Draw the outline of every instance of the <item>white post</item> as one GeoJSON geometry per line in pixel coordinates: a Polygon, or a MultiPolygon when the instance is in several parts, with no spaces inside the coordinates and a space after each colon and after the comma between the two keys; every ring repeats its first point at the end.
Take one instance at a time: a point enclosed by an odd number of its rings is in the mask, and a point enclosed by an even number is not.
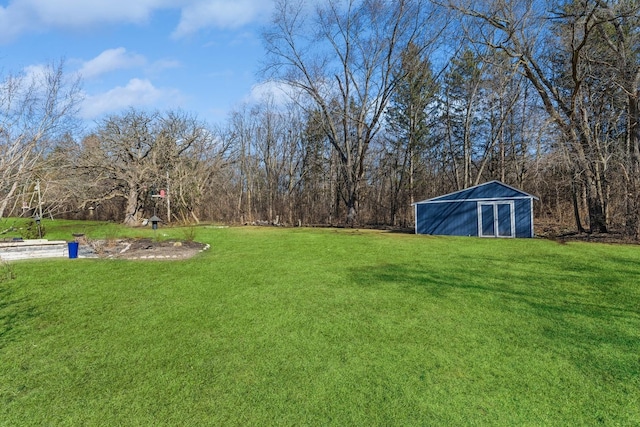
{"type": "Polygon", "coordinates": [[[167,214],[167,223],[170,223],[171,219],[171,215],[170,196],[170,190],[169,177],[169,173],[167,170],[166,175],[166,185],[167,183],[166,194],[167,214]]]}
{"type": "Polygon", "coordinates": [[[40,180],[37,180],[36,186],[38,198],[38,202],[39,214],[40,219],[42,219],[42,208],[41,195],[40,184],[40,180]]]}

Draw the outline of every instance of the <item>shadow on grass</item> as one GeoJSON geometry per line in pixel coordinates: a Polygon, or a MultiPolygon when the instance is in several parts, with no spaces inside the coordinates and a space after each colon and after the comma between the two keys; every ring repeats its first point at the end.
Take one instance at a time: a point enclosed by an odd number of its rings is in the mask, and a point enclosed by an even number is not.
{"type": "Polygon", "coordinates": [[[15,290],[11,288],[11,281],[0,282],[0,349],[6,347],[10,342],[15,341],[20,338],[20,331],[24,330],[26,322],[38,316],[36,308],[32,305],[27,297],[17,297],[15,290]]]}
{"type": "Polygon", "coordinates": [[[587,274],[578,274],[579,266],[564,271],[554,269],[550,274],[544,275],[542,267],[534,263],[511,271],[479,267],[490,263],[490,259],[478,262],[474,268],[436,269],[429,271],[416,266],[395,264],[353,269],[352,278],[354,283],[367,288],[394,286],[399,292],[406,292],[408,297],[439,301],[450,310],[458,311],[462,320],[468,318],[463,310],[477,310],[492,318],[501,317],[510,325],[526,325],[530,335],[528,339],[549,347],[570,360],[580,369],[603,372],[606,366],[607,374],[629,379],[640,375],[640,366],[637,356],[640,352],[639,332],[640,328],[640,298],[633,293],[631,279],[622,281],[610,275],[607,269],[590,266],[587,274]]]}

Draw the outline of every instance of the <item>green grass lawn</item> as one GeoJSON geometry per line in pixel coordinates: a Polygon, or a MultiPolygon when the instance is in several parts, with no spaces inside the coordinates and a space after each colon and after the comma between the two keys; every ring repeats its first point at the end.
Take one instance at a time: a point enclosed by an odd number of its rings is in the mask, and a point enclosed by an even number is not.
{"type": "MultiPolygon", "coordinates": [[[[505,240],[433,237],[358,230],[197,227],[195,240],[211,244],[211,249],[187,261],[144,261],[65,259],[15,262],[0,268],[0,425],[255,425],[399,425],[640,425],[640,247],[591,244],[560,244],[543,240],[505,240]]],[[[72,232],[85,232],[92,238],[119,233],[118,227],[95,223],[47,222],[48,238],[64,238],[72,232]]],[[[180,238],[185,229],[160,229],[162,235],[180,238]]],[[[131,236],[149,232],[132,229],[131,236]]]]}

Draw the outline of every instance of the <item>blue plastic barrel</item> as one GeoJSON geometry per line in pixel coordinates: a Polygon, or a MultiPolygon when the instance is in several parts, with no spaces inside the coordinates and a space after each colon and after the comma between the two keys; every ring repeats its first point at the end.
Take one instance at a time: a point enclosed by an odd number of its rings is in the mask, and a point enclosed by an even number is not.
{"type": "Polygon", "coordinates": [[[78,257],[78,253],[79,243],[77,242],[68,242],[68,254],[70,259],[76,258],[78,257]]]}

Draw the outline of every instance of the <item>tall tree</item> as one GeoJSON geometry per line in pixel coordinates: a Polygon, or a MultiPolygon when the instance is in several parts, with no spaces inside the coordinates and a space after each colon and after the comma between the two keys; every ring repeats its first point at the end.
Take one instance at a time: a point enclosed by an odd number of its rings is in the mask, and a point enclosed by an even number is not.
{"type": "Polygon", "coordinates": [[[155,145],[152,156],[154,169],[152,180],[157,184],[166,187],[166,197],[161,199],[163,208],[167,208],[166,220],[171,222],[171,217],[175,217],[184,222],[200,222],[199,212],[212,178],[226,166],[225,156],[228,149],[228,145],[195,116],[185,112],[173,110],[162,114],[159,121],[156,125],[155,145]]]}
{"type": "Polygon", "coordinates": [[[573,161],[575,175],[579,177],[587,207],[590,232],[606,232],[608,228],[606,179],[603,161],[609,155],[592,129],[594,113],[593,82],[590,78],[590,57],[597,53],[598,40],[604,28],[613,20],[622,18],[620,11],[603,2],[596,0],[571,1],[558,4],[551,1],[521,1],[505,2],[500,0],[481,3],[471,7],[455,0],[451,0],[450,5],[472,20],[472,24],[486,29],[483,42],[506,53],[515,61],[537,92],[547,113],[562,134],[562,140],[573,161]]]}
{"type": "Polygon", "coordinates": [[[472,162],[474,155],[474,142],[480,138],[477,132],[480,117],[479,110],[483,99],[481,95],[483,72],[486,63],[476,53],[466,48],[458,57],[452,59],[450,68],[445,76],[443,95],[445,132],[455,185],[458,190],[469,187],[472,183],[472,162]]]}
{"type": "Polygon", "coordinates": [[[431,69],[431,65],[428,59],[423,57],[420,47],[412,43],[402,52],[400,68],[394,72],[396,87],[390,99],[390,105],[386,112],[387,133],[388,137],[387,156],[389,160],[389,178],[391,185],[391,193],[390,214],[392,223],[396,225],[398,212],[402,206],[406,208],[415,201],[415,177],[416,163],[429,148],[430,126],[430,113],[434,105],[435,95],[438,89],[431,69]]]}
{"type": "MultiPolygon", "coordinates": [[[[194,117],[174,112],[164,114],[152,113],[131,109],[124,113],[110,116],[104,119],[94,134],[85,138],[80,155],[75,166],[85,196],[80,207],[118,198],[124,200],[124,223],[130,225],[138,225],[143,215],[150,214],[151,207],[155,202],[150,197],[152,192],[166,186],[169,175],[178,168],[180,162],[190,148],[206,144],[211,138],[210,132],[194,117]]],[[[184,192],[175,194],[184,196],[184,192]]]]}
{"type": "Polygon", "coordinates": [[[255,151],[254,143],[253,139],[256,133],[257,123],[256,117],[251,112],[247,105],[243,105],[241,109],[232,112],[230,119],[229,128],[228,132],[234,160],[237,172],[235,177],[236,209],[235,208],[240,223],[253,222],[255,214],[255,199],[257,191],[257,177],[259,167],[255,151]]]}
{"type": "Polygon", "coordinates": [[[380,130],[383,115],[395,86],[393,74],[401,62],[401,55],[411,43],[425,47],[424,30],[430,27],[424,26],[427,11],[422,0],[400,0],[392,2],[380,0],[330,0],[316,3],[315,14],[307,13],[306,2],[295,0],[278,0],[273,26],[265,35],[266,48],[271,57],[267,70],[272,77],[285,82],[308,96],[320,114],[320,126],[340,160],[342,197],[346,207],[346,223],[352,225],[357,223],[361,188],[370,144],[380,130]]]}
{"type": "Polygon", "coordinates": [[[8,75],[0,83],[0,219],[21,187],[31,179],[31,173],[44,153],[50,148],[49,142],[68,131],[73,130],[75,113],[81,98],[79,80],[69,78],[64,72],[64,61],[33,70],[28,74],[8,75]]]}
{"type": "Polygon", "coordinates": [[[619,117],[620,126],[624,131],[623,155],[620,161],[624,178],[626,218],[625,223],[627,235],[640,239],[640,29],[640,3],[636,0],[620,0],[611,2],[599,2],[599,12],[603,18],[603,24],[597,27],[600,44],[603,46],[599,54],[590,57],[600,71],[598,75],[611,83],[606,93],[618,93],[618,100],[624,106],[613,110],[622,112],[619,117]]]}

